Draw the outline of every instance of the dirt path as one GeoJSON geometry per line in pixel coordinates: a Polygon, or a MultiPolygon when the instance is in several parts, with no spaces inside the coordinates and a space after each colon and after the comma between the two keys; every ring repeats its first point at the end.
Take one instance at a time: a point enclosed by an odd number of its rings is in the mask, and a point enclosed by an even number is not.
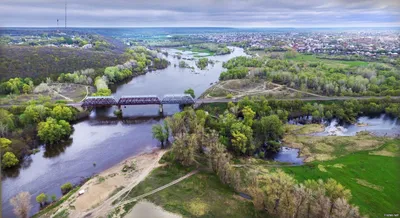
{"type": "Polygon", "coordinates": [[[52,90],[53,92],[63,98],[67,100],[68,101],[73,102],[74,100],[68,97],[61,94],[53,89],[52,90]]]}
{"type": "Polygon", "coordinates": [[[88,86],[85,86],[86,90],[86,94],[84,98],[79,102],[81,102],[85,99],[86,99],[89,93],[88,86]]]}
{"type": "Polygon", "coordinates": [[[116,207],[132,202],[134,202],[141,199],[158,192],[167,188],[178,183],[187,178],[199,172],[198,170],[194,170],[184,176],[180,177],[180,178],[173,181],[165,185],[151,191],[147,193],[143,194],[131,199],[118,204],[116,207]]]}

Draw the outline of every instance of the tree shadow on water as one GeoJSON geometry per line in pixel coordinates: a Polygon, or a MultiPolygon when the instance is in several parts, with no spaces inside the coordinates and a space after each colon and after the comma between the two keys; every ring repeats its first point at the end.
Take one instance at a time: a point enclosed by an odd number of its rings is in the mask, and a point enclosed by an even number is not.
{"type": "Polygon", "coordinates": [[[63,142],[53,145],[45,145],[45,151],[43,155],[44,158],[53,158],[58,156],[62,153],[65,152],[66,148],[70,146],[72,144],[73,140],[72,138],[69,139],[63,142]]]}

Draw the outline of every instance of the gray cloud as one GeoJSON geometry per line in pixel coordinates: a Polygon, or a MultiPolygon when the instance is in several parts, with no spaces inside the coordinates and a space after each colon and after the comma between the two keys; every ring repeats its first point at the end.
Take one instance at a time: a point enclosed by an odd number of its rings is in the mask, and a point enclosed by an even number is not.
{"type": "MultiPolygon", "coordinates": [[[[270,0],[137,0],[133,1],[123,0],[67,0],[68,4],[68,26],[107,26],[111,27],[126,26],[217,26],[248,27],[257,26],[274,27],[278,26],[285,27],[334,26],[400,26],[400,0],[334,0],[329,2],[321,0],[282,0],[278,1],[270,0]]],[[[0,7],[0,26],[55,26],[57,18],[63,21],[64,15],[64,0],[2,0],[0,7]]]]}

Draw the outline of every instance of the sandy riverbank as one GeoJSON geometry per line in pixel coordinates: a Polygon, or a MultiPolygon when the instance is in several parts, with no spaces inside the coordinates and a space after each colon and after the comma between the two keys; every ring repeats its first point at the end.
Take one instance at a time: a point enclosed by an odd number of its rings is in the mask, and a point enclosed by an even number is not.
{"type": "MultiPolygon", "coordinates": [[[[85,191],[85,194],[79,196],[78,192],[73,194],[70,198],[57,208],[57,211],[53,215],[64,210],[68,210],[69,217],[100,217],[108,214],[112,207],[111,203],[116,199],[123,195],[125,192],[130,190],[140,182],[155,168],[159,166],[158,162],[166,151],[164,150],[156,149],[149,153],[144,153],[128,158],[116,165],[100,173],[85,183],[80,189],[85,191]]],[[[44,217],[51,217],[49,216],[41,216],[44,217]]]]}

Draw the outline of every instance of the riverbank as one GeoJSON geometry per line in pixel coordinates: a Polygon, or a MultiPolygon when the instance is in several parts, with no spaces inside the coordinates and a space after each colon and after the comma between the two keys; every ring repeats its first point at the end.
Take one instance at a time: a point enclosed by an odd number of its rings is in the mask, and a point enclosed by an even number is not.
{"type": "Polygon", "coordinates": [[[93,177],[84,184],[79,190],[80,191],[84,190],[84,194],[79,195],[79,192],[75,193],[65,201],[58,207],[49,211],[40,217],[51,217],[52,215],[60,213],[65,214],[69,214],[69,217],[83,217],[88,214],[92,214],[91,217],[95,217],[106,214],[112,209],[112,202],[122,196],[125,192],[130,190],[147,177],[147,176],[151,171],[159,166],[158,162],[166,151],[167,150],[155,149],[148,153],[144,153],[130,157],[93,177]]]}

